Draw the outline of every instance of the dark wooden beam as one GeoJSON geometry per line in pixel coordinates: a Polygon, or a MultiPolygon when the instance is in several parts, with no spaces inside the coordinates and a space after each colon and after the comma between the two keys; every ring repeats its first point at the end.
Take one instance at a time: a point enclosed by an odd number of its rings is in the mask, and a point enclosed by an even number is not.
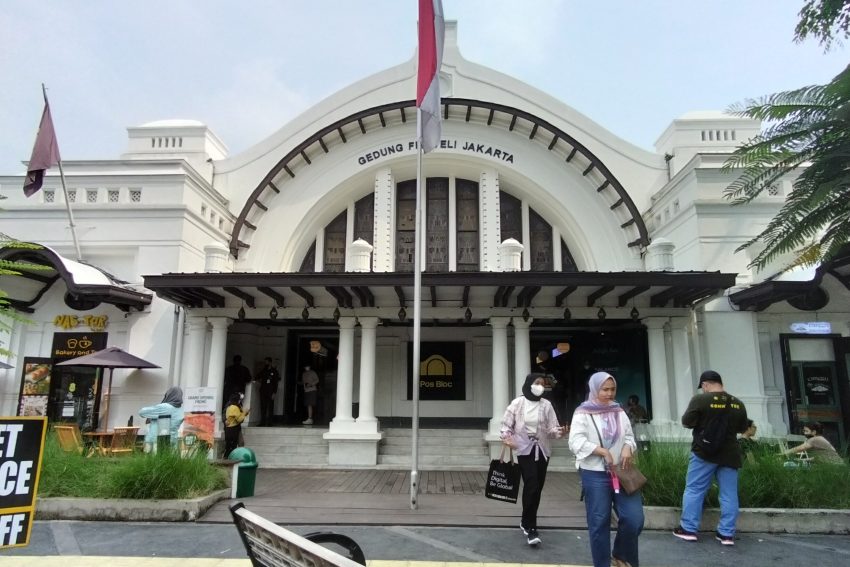
{"type": "Polygon", "coordinates": [[[381,123],[382,127],[386,127],[386,121],[384,115],[382,111],[379,111],[378,116],[379,114],[379,119],[381,123]]]}
{"type": "Polygon", "coordinates": [[[268,211],[268,207],[261,202],[259,201],[254,201],[254,205],[263,210],[264,211],[268,211]]]}
{"type": "Polygon", "coordinates": [[[404,307],[406,302],[405,299],[404,291],[403,287],[399,286],[394,286],[394,291],[395,291],[398,298],[400,307],[404,307]]]}
{"type": "Polygon", "coordinates": [[[222,308],[225,306],[225,300],[224,296],[208,290],[204,288],[191,288],[191,290],[185,290],[188,291],[192,291],[205,300],[213,307],[217,307],[222,308]]]}
{"type": "Polygon", "coordinates": [[[301,153],[302,158],[306,161],[309,166],[312,162],[311,161],[304,150],[302,150],[301,153]]]}
{"type": "Polygon", "coordinates": [[[338,133],[343,143],[347,143],[347,140],[345,136],[341,126],[337,128],[338,133]]]}
{"type": "Polygon", "coordinates": [[[610,185],[610,181],[606,179],[597,189],[597,192],[601,192],[602,191],[610,185]]]}
{"type": "Polygon", "coordinates": [[[291,286],[290,289],[295,293],[301,297],[306,301],[308,307],[315,307],[314,299],[312,295],[300,286],[291,286]]]}
{"type": "Polygon", "coordinates": [[[556,306],[561,307],[565,299],[571,294],[578,289],[576,285],[572,285],[566,287],[562,290],[556,295],[556,306]]]}
{"type": "Polygon", "coordinates": [[[224,287],[223,290],[238,298],[242,300],[251,308],[255,308],[255,297],[243,291],[242,289],[234,287],[224,287]]]}
{"type": "Polygon", "coordinates": [[[509,131],[513,131],[514,128],[517,120],[517,116],[515,113],[512,117],[509,127],[509,131]]]}
{"type": "Polygon", "coordinates": [[[679,293],[677,288],[671,286],[665,290],[655,294],[650,298],[650,307],[664,307],[673,297],[679,293]]]}
{"type": "Polygon", "coordinates": [[[593,307],[596,301],[614,289],[614,286],[602,286],[595,291],[588,295],[587,300],[587,307],[593,307]]]}
{"type": "Polygon", "coordinates": [[[529,140],[533,140],[536,135],[539,125],[535,123],[532,128],[531,132],[529,136],[529,140]]]}
{"type": "Polygon", "coordinates": [[[489,127],[492,123],[494,116],[494,109],[491,108],[489,112],[488,121],[487,119],[487,124],[489,127]]]}
{"type": "Polygon", "coordinates": [[[291,178],[295,178],[295,176],[294,174],[288,166],[289,165],[284,165],[283,169],[289,174],[291,178]]]}
{"type": "Polygon", "coordinates": [[[630,218],[629,220],[625,222],[620,225],[621,228],[626,228],[630,226],[635,223],[635,219],[634,218],[630,218]]]}
{"type": "Polygon", "coordinates": [[[282,308],[285,307],[285,297],[273,289],[269,287],[258,287],[257,289],[262,293],[273,299],[275,302],[276,307],[282,308]]]}
{"type": "Polygon", "coordinates": [[[246,220],[245,222],[244,220],[244,225],[248,228],[252,230],[256,230],[256,226],[250,222],[246,220]]]}
{"type": "Polygon", "coordinates": [[[268,186],[278,194],[280,193],[280,189],[271,181],[269,181],[268,186]]]}
{"type": "Polygon", "coordinates": [[[321,148],[323,149],[324,153],[328,153],[329,151],[327,146],[323,140],[323,138],[319,136],[318,141],[319,143],[321,148]]]}
{"type": "Polygon", "coordinates": [[[468,107],[467,105],[467,110],[465,118],[465,121],[468,122],[470,121],[471,113],[472,106],[470,104],[468,107]]]}
{"type": "Polygon", "coordinates": [[[366,134],[366,130],[362,120],[362,118],[358,118],[357,121],[358,124],[362,134],[366,134]]]}
{"type": "Polygon", "coordinates": [[[595,163],[591,162],[588,167],[584,170],[582,174],[583,176],[587,176],[595,167],[595,163]]]}
{"type": "Polygon", "coordinates": [[[619,198],[615,203],[610,206],[610,210],[614,210],[619,207],[623,205],[624,201],[623,198],[619,198]]]}
{"type": "Polygon", "coordinates": [[[566,160],[568,163],[573,159],[576,154],[578,150],[576,147],[573,147],[571,151],[567,157],[566,160]]]}
{"type": "Polygon", "coordinates": [[[470,286],[464,286],[463,290],[462,301],[462,306],[467,307],[469,306],[469,302],[470,286]]]}
{"type": "Polygon", "coordinates": [[[552,150],[556,144],[558,140],[559,139],[557,135],[555,135],[550,143],[548,147],[548,150],[552,150]]]}
{"type": "Polygon", "coordinates": [[[431,299],[431,306],[436,308],[437,304],[437,290],[436,286],[429,286],[430,293],[431,299]]]}
{"type": "Polygon", "coordinates": [[[626,306],[629,300],[649,290],[651,288],[648,286],[636,286],[630,290],[620,295],[618,299],[618,306],[622,307],[626,306]]]}
{"type": "Polygon", "coordinates": [[[406,112],[404,107],[403,106],[400,110],[401,118],[403,123],[406,123],[406,112]]]}

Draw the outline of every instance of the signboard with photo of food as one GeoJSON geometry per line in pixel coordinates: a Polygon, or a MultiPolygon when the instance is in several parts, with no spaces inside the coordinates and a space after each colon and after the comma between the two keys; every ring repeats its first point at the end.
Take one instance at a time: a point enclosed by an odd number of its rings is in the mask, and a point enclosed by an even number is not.
{"type": "Polygon", "coordinates": [[[48,416],[48,403],[51,383],[52,361],[48,358],[40,358],[28,357],[24,359],[22,374],[23,372],[18,408],[18,416],[48,416]]]}

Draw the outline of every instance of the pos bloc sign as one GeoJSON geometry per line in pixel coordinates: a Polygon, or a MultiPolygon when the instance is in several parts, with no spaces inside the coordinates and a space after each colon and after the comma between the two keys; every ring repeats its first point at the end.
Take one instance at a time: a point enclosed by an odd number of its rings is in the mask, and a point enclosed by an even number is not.
{"type": "Polygon", "coordinates": [[[0,548],[27,546],[35,513],[35,504],[47,424],[46,417],[0,417],[0,548]]]}

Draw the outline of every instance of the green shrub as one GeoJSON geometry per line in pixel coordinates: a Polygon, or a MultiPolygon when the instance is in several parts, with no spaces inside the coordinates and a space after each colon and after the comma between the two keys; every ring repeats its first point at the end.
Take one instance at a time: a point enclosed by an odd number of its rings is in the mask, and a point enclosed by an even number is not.
{"type": "MultiPolygon", "coordinates": [[[[807,508],[840,509],[850,508],[850,466],[843,465],[817,464],[802,468],[789,468],[784,466],[785,458],[777,454],[779,448],[765,444],[760,447],[739,471],[739,505],[746,508],[807,508]]],[[[645,505],[680,507],[684,490],[691,445],[684,443],[653,442],[650,450],[639,453],[638,464],[649,480],[643,491],[645,505]]],[[[706,506],[719,507],[717,487],[713,482],[706,499],[706,506]]]]}
{"type": "Polygon", "coordinates": [[[86,457],[63,452],[53,434],[49,434],[46,441],[39,490],[39,495],[43,497],[56,497],[63,496],[97,498],[164,499],[191,498],[201,496],[225,487],[227,480],[224,472],[208,463],[204,453],[195,453],[192,457],[184,458],[174,451],[165,451],[154,454],[140,454],[116,457],[86,457]]]}

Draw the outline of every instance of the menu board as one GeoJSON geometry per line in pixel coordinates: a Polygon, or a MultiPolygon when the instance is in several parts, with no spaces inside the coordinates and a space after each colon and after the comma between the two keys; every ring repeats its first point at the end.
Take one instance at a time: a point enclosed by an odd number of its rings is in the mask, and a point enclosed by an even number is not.
{"type": "Polygon", "coordinates": [[[23,365],[21,387],[17,415],[22,416],[40,417],[47,416],[52,370],[52,361],[48,358],[25,357],[23,365]]]}

